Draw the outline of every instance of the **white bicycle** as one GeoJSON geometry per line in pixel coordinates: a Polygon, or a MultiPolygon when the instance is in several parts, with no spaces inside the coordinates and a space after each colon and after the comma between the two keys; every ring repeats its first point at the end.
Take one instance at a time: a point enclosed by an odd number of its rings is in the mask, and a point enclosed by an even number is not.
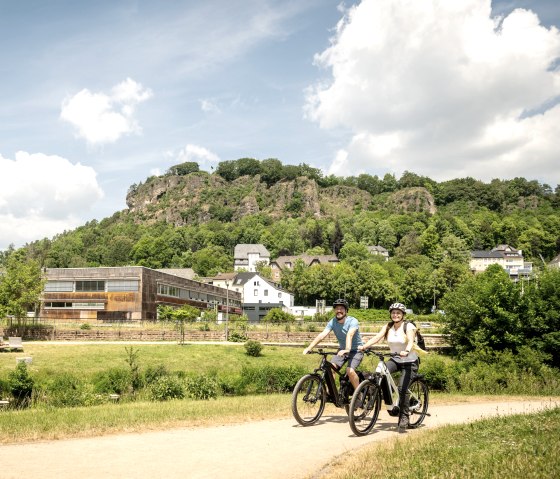
{"type": "MultiPolygon", "coordinates": [[[[376,367],[375,373],[360,383],[353,395],[349,410],[349,421],[352,431],[359,436],[367,435],[373,428],[377,420],[383,401],[389,414],[394,417],[399,416],[399,393],[398,388],[389,371],[384,359],[394,355],[365,349],[364,354],[374,354],[380,359],[376,367]]],[[[429,390],[423,376],[417,374],[412,378],[408,390],[410,394],[409,409],[410,415],[408,428],[417,428],[424,420],[428,416],[429,390]]]]}

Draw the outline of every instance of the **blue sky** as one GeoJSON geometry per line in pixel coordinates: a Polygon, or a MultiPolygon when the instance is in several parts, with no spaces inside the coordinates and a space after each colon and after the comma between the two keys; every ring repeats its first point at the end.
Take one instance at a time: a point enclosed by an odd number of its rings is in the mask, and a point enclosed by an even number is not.
{"type": "Polygon", "coordinates": [[[522,176],[555,186],[560,182],[557,147],[560,127],[560,32],[560,6],[557,1],[421,0],[357,0],[344,2],[325,0],[88,1],[0,1],[0,249],[54,235],[126,208],[125,198],[128,187],[183,161],[197,161],[206,172],[220,161],[249,157],[260,159],[277,158],[286,164],[308,163],[328,174],[345,175],[414,172],[439,180],[470,176],[484,180],[522,176]]]}

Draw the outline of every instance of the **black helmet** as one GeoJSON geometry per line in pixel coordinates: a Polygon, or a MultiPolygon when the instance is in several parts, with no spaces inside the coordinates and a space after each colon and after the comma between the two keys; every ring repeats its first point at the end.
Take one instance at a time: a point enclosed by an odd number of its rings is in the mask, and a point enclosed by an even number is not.
{"type": "Polygon", "coordinates": [[[347,312],[349,309],[349,305],[347,300],[343,299],[337,299],[337,300],[333,302],[333,308],[335,308],[340,305],[344,306],[347,312]]]}
{"type": "Polygon", "coordinates": [[[396,309],[396,310],[400,310],[403,314],[406,314],[406,308],[404,304],[400,303],[394,303],[389,306],[389,312],[396,309]]]}

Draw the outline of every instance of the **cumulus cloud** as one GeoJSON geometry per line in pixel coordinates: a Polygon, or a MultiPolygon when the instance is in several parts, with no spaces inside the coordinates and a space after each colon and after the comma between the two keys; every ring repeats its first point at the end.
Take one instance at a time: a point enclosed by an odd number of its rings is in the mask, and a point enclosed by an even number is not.
{"type": "Polygon", "coordinates": [[[97,183],[96,174],[92,168],[78,164],[73,164],[66,159],[58,156],[51,156],[40,153],[32,154],[21,151],[16,153],[15,160],[7,159],[0,155],[0,217],[0,249],[5,249],[10,243],[20,247],[23,243],[42,237],[49,237],[83,223],[83,215],[90,210],[94,203],[103,197],[103,192],[97,183]]]}
{"type": "Polygon", "coordinates": [[[207,168],[215,165],[221,161],[218,155],[201,146],[191,144],[187,144],[178,154],[176,158],[177,163],[190,162],[197,162],[200,167],[207,168]]]}
{"type": "Polygon", "coordinates": [[[85,139],[89,145],[95,145],[115,142],[124,135],[141,133],[141,129],[134,116],[136,106],[150,98],[152,94],[151,90],[145,88],[140,84],[127,77],[126,80],[114,86],[109,94],[100,92],[92,93],[89,89],[84,89],[63,101],[60,118],[72,124],[76,130],[76,137],[85,139]]]}
{"type": "Polygon", "coordinates": [[[338,152],[328,173],[347,174],[414,171],[441,180],[463,176],[471,176],[485,180],[521,176],[546,180],[548,184],[560,182],[560,172],[556,164],[555,140],[560,134],[560,70],[557,65],[560,54],[560,32],[555,28],[548,29],[540,25],[538,17],[530,11],[517,9],[505,17],[492,17],[490,0],[465,0],[458,2],[443,0],[364,0],[346,11],[328,48],[316,56],[315,62],[329,72],[331,80],[311,86],[307,92],[305,115],[323,128],[343,128],[352,131],[352,137],[345,148],[338,152]]]}

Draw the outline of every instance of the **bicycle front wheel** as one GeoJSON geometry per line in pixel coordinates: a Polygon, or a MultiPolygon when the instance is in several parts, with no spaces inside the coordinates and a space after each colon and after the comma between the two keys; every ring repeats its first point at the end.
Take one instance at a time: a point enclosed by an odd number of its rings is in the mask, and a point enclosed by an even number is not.
{"type": "Polygon", "coordinates": [[[349,419],[350,426],[353,432],[358,436],[367,435],[373,428],[378,418],[380,410],[382,398],[381,391],[377,384],[367,379],[360,384],[354,393],[350,404],[349,419]]]}
{"type": "Polygon", "coordinates": [[[312,374],[307,374],[300,379],[293,390],[291,403],[293,416],[301,426],[308,426],[316,423],[323,413],[326,401],[326,393],[324,385],[319,376],[312,374]]]}
{"type": "Polygon", "coordinates": [[[411,381],[409,388],[410,396],[409,410],[410,414],[409,421],[409,428],[413,429],[420,426],[427,414],[429,399],[429,392],[427,384],[421,379],[416,378],[411,381]]]}

